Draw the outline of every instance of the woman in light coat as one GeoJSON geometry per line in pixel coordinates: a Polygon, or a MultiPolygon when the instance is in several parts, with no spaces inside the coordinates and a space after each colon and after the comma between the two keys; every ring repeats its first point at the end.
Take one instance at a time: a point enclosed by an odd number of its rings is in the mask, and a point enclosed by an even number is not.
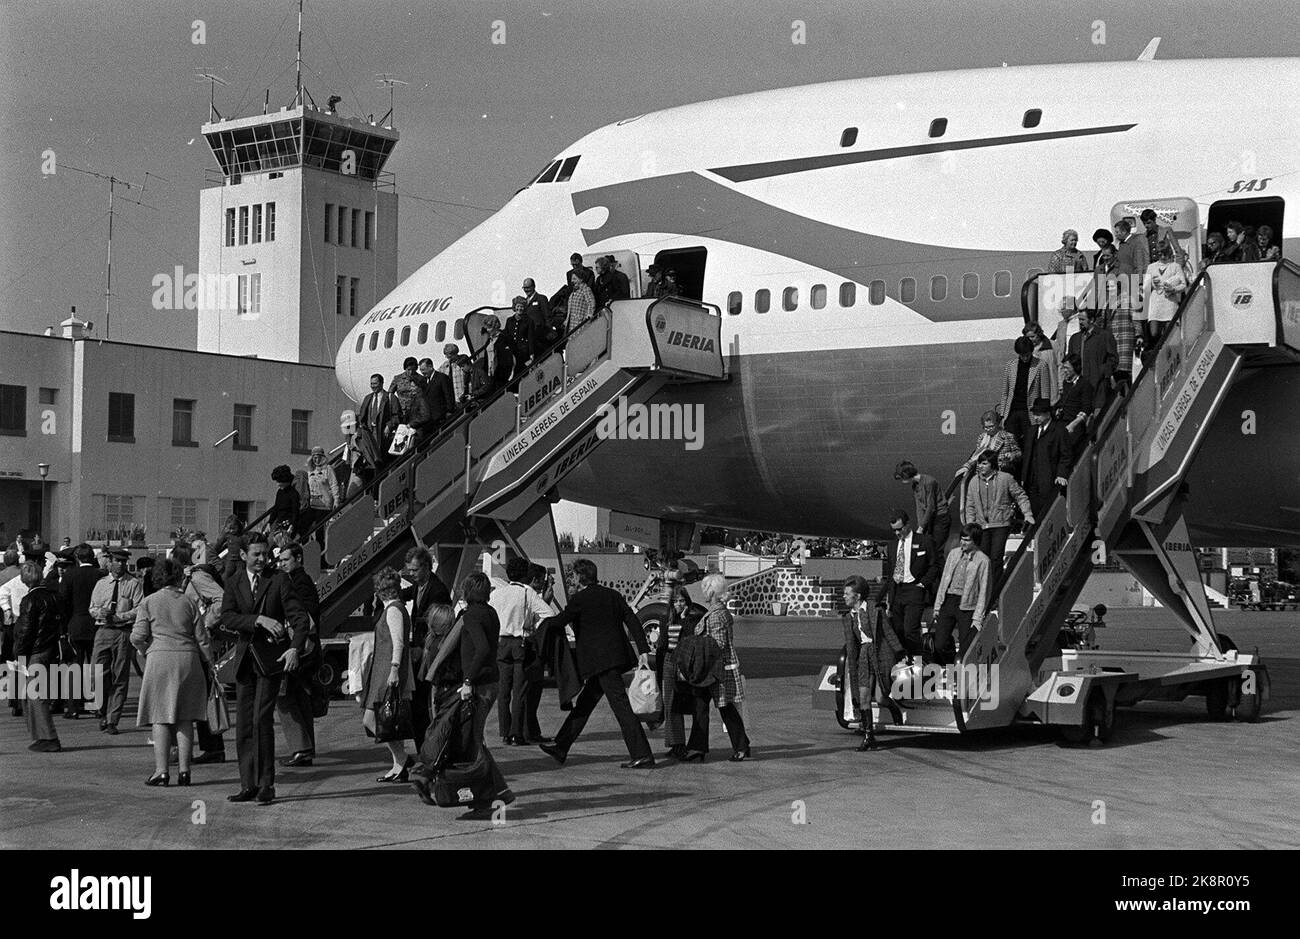
{"type": "Polygon", "coordinates": [[[1188,284],[1184,270],[1174,257],[1172,247],[1166,242],[1161,242],[1159,249],[1160,258],[1149,265],[1144,282],[1145,306],[1153,342],[1158,342],[1165,325],[1172,320],[1178,308],[1188,284]]]}

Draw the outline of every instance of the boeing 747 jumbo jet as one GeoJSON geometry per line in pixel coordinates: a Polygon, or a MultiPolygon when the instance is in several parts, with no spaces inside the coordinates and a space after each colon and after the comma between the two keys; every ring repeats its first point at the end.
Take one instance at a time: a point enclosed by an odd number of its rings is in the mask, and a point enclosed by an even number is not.
{"type": "MultiPolygon", "coordinates": [[[[911,499],[891,470],[902,457],[943,479],[970,455],[983,411],[998,403],[1002,369],[1023,326],[1021,285],[1046,266],[1065,229],[1077,229],[1086,248],[1092,232],[1152,206],[1197,260],[1204,235],[1231,220],[1272,226],[1289,258],[1300,248],[1296,212],[1284,211],[1300,185],[1300,109],[1283,90],[1300,83],[1300,58],[1162,61],[1011,67],[850,80],[734,96],[626,118],[593,131],[558,154],[498,212],[425,264],[364,317],[337,353],[338,380],[359,401],[373,372],[394,374],[407,354],[438,358],[458,319],[479,306],[505,306],[527,276],[554,293],[571,252],[616,256],[637,293],[652,262],[677,271],[684,294],[720,307],[728,382],[666,387],[658,400],[704,406],[703,446],[689,450],[679,441],[607,441],[563,480],[558,491],[566,499],[662,519],[825,535],[884,535],[888,510],[911,499]],[[397,315],[425,341],[405,347],[378,341],[397,315]]],[[[1242,369],[1206,438],[1190,477],[1192,536],[1203,545],[1294,543],[1300,538],[1300,441],[1293,418],[1300,405],[1300,369],[1267,365],[1242,369]]]]}

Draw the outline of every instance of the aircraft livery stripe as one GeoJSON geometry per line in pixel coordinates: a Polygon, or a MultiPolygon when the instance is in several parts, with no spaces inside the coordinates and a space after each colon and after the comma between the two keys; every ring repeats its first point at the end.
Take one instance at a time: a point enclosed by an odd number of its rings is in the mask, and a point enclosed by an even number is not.
{"type": "Polygon", "coordinates": [[[832,167],[899,158],[941,152],[981,148],[1112,133],[1121,133],[1133,128],[1135,123],[1069,130],[985,138],[963,141],[946,141],[918,145],[857,152],[844,152],[807,157],[715,168],[708,171],[734,182],[741,182],[832,167]]]}

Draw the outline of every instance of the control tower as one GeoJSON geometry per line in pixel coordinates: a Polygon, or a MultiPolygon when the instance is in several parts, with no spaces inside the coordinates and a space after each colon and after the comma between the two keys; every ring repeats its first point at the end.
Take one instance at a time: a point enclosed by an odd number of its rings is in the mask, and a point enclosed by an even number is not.
{"type": "Polygon", "coordinates": [[[333,367],[337,348],[354,324],[397,284],[397,202],[393,178],[383,167],[400,135],[392,127],[335,113],[334,100],[322,110],[299,92],[292,107],[253,116],[211,121],[201,128],[218,166],[200,197],[199,271],[203,288],[198,304],[197,350],[333,367]]]}

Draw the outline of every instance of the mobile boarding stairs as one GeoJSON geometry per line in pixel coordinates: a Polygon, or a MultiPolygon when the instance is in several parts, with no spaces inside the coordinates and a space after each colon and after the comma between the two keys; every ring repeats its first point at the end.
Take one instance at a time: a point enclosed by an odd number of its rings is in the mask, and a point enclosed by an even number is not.
{"type": "MultiPolygon", "coordinates": [[[[1183,480],[1238,371],[1244,366],[1290,364],[1300,362],[1300,267],[1286,261],[1212,265],[1194,281],[1157,350],[1152,365],[1141,372],[1127,396],[1115,399],[1096,425],[1063,493],[1053,502],[992,587],[989,610],[971,647],[960,651],[957,669],[933,681],[904,683],[903,688],[922,694],[902,698],[904,724],[892,724],[886,709],[876,707],[877,728],[884,731],[962,733],[1024,722],[1058,726],[1069,740],[1107,739],[1113,730],[1115,707],[1147,699],[1180,700],[1189,695],[1204,695],[1210,715],[1221,720],[1232,706],[1238,719],[1256,720],[1268,695],[1268,672],[1257,654],[1244,654],[1216,632],[1184,516],[1183,480]],[[1187,630],[1192,644],[1189,652],[1125,652],[1059,648],[1056,635],[1093,569],[1111,552],[1187,630]]],[[[1061,310],[1084,307],[1107,311],[1106,289],[1094,289],[1093,274],[1039,275],[1026,283],[1022,296],[1026,321],[1038,320],[1048,336],[1062,323],[1061,310]]],[[[836,670],[824,673],[816,704],[828,705],[832,689],[840,725],[853,727],[844,706],[844,657],[836,670]]]]}

